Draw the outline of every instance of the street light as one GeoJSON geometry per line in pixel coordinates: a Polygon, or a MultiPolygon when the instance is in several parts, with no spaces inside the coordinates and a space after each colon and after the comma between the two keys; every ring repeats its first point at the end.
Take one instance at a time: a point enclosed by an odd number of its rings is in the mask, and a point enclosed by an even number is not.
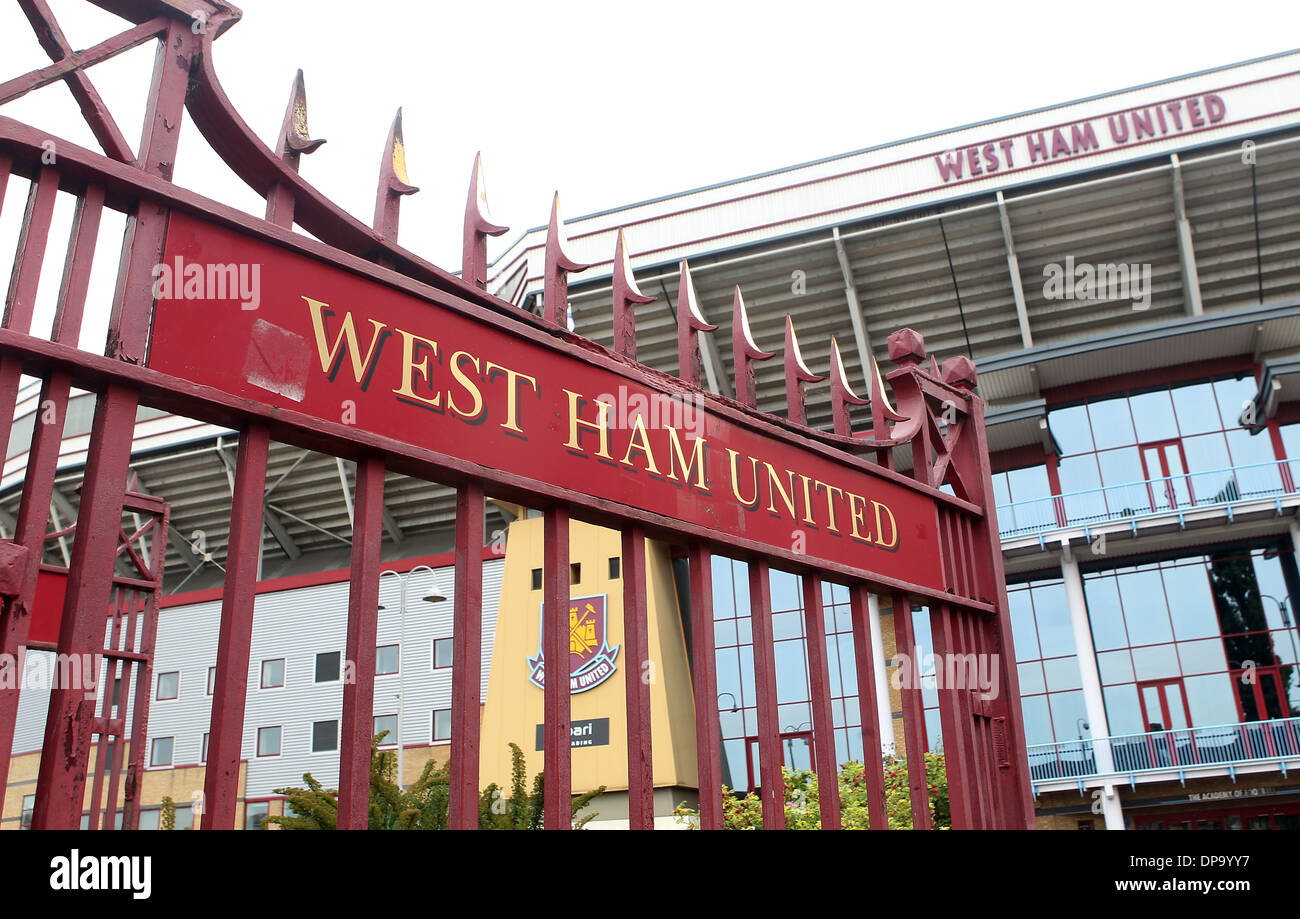
{"type": "MultiPolygon", "coordinates": [[[[436,571],[430,565],[419,564],[403,574],[389,568],[379,573],[380,580],[387,575],[396,576],[400,582],[399,617],[399,689],[396,695],[398,705],[395,742],[397,747],[397,780],[399,788],[404,786],[404,746],[402,740],[405,695],[404,686],[406,669],[401,662],[406,650],[405,631],[407,592],[410,580],[417,572],[426,571],[430,572],[433,582],[428,594],[421,598],[425,602],[434,603],[445,602],[448,598],[438,587],[436,571]]],[[[379,604],[378,610],[387,610],[386,606],[379,604]]]]}

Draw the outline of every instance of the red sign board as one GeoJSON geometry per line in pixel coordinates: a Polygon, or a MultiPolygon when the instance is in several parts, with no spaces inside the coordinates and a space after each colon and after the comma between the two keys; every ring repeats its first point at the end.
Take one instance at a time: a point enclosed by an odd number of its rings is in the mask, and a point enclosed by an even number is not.
{"type": "Polygon", "coordinates": [[[801,555],[942,590],[935,499],[850,457],[800,445],[763,423],[720,412],[703,396],[680,387],[655,389],[648,375],[601,366],[557,344],[514,333],[508,318],[494,324],[258,239],[173,211],[155,287],[157,300],[148,363],[155,370],[232,394],[418,445],[442,454],[801,555]]]}

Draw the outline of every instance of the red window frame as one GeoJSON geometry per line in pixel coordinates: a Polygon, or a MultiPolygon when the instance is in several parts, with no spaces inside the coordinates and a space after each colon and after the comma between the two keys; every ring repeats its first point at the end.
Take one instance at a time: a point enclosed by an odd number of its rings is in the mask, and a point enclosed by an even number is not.
{"type": "Polygon", "coordinates": [[[274,758],[282,755],[283,749],[283,725],[271,725],[257,728],[255,754],[259,758],[274,758]],[[279,741],[277,745],[277,752],[265,754],[261,752],[262,746],[261,742],[262,732],[272,729],[279,731],[279,741]]]}
{"type": "MultiPolygon", "coordinates": [[[[812,752],[815,748],[812,730],[784,732],[778,735],[782,766],[786,766],[786,742],[801,739],[806,740],[810,756],[810,770],[816,775],[816,762],[812,752]]],[[[755,761],[755,754],[758,749],[759,738],[755,736],[745,737],[746,745],[746,760],[748,787],[750,793],[755,792],[760,786],[757,765],[755,761]]]]}
{"type": "Polygon", "coordinates": [[[451,646],[453,639],[449,637],[445,638],[435,638],[432,642],[432,670],[450,670],[454,665],[454,656],[451,664],[443,666],[438,666],[438,651],[440,644],[448,646],[451,646]]]}
{"type": "Polygon", "coordinates": [[[266,689],[283,688],[286,684],[287,671],[286,658],[279,658],[263,659],[260,666],[259,683],[261,689],[266,689]],[[266,681],[266,665],[277,661],[281,663],[281,669],[280,682],[268,685],[266,681]]]}
{"type": "Polygon", "coordinates": [[[150,768],[164,768],[172,766],[175,758],[175,736],[150,737],[149,762],[150,768]],[[156,749],[158,742],[163,740],[167,740],[171,742],[171,750],[168,759],[164,762],[157,762],[156,749]]]}
{"type": "Polygon", "coordinates": [[[376,647],[376,676],[389,675],[394,675],[400,673],[401,669],[401,647],[400,643],[392,643],[376,647]],[[390,670],[380,670],[378,664],[379,656],[379,652],[389,648],[393,648],[397,649],[397,665],[396,669],[390,670]]]}
{"type": "Polygon", "coordinates": [[[179,699],[179,694],[181,679],[180,671],[166,671],[158,674],[157,678],[155,694],[155,701],[170,701],[179,699]],[[166,696],[162,696],[162,682],[164,677],[172,676],[176,676],[176,686],[174,695],[166,696]]]}
{"type": "Polygon", "coordinates": [[[1159,510],[1156,500],[1155,486],[1149,483],[1154,479],[1163,479],[1165,497],[1171,509],[1180,507],[1173,480],[1180,477],[1184,480],[1187,490],[1188,506],[1195,506],[1196,501],[1184,448],[1180,437],[1164,440],[1141,443],[1137,445],[1145,479],[1148,481],[1147,489],[1152,511],[1159,510]],[[1182,473],[1175,473],[1170,469],[1165,449],[1171,447],[1176,447],[1182,467],[1182,473]],[[1160,462],[1159,475],[1155,475],[1148,466],[1146,452],[1151,449],[1156,449],[1160,462]]]}

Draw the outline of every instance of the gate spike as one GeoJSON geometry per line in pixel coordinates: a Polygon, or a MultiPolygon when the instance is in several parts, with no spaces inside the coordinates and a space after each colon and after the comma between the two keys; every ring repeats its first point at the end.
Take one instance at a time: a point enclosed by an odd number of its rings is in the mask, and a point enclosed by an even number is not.
{"type": "Polygon", "coordinates": [[[687,260],[683,259],[680,265],[677,311],[678,337],[679,378],[699,389],[703,389],[703,362],[700,350],[699,332],[712,332],[718,327],[708,323],[700,311],[687,260]]]}
{"type": "Polygon", "coordinates": [[[558,191],[554,195],[545,251],[545,272],[543,301],[544,317],[547,321],[567,329],[568,323],[567,276],[569,272],[582,272],[591,266],[579,262],[568,253],[567,233],[559,212],[559,196],[558,191]]]}
{"type": "Polygon", "coordinates": [[[932,377],[936,379],[940,379],[940,369],[937,361],[934,355],[930,354],[930,372],[932,377]]]}
{"type": "Polygon", "coordinates": [[[313,153],[327,140],[311,138],[308,127],[307,106],[304,75],[302,69],[298,69],[292,85],[290,99],[284,116],[276,151],[277,156],[286,162],[296,171],[300,155],[313,153]]]}
{"type": "Polygon", "coordinates": [[[753,362],[772,358],[775,353],[762,351],[754,342],[747,315],[747,311],[739,284],[734,289],[732,326],[733,338],[733,356],[736,400],[749,408],[756,408],[756,381],[753,362]]]}
{"type": "Polygon", "coordinates": [[[373,228],[386,240],[395,242],[397,237],[401,197],[417,192],[419,188],[409,184],[402,131],[402,111],[399,107],[389,133],[381,165],[373,228]]]}
{"type": "Polygon", "coordinates": [[[469,188],[464,220],[462,272],[462,279],[481,289],[486,289],[487,257],[487,236],[498,236],[506,232],[509,228],[493,223],[489,211],[482,171],[481,152],[476,154],[469,188]]]}
{"type": "Polygon", "coordinates": [[[888,440],[892,436],[887,422],[900,422],[908,420],[906,416],[900,415],[890,403],[885,393],[885,384],[878,364],[872,356],[871,396],[873,437],[878,440],[888,440]]]}
{"type": "Polygon", "coordinates": [[[831,394],[834,431],[839,436],[852,437],[852,430],[849,406],[870,404],[870,399],[858,397],[849,384],[837,340],[833,335],[831,341],[831,394]]]}
{"type": "Polygon", "coordinates": [[[617,235],[613,283],[613,322],[614,348],[616,352],[635,361],[637,354],[634,304],[654,303],[655,297],[645,295],[640,291],[631,268],[624,230],[620,228],[617,235]]]}
{"type": "Polygon", "coordinates": [[[787,401],[787,417],[791,422],[802,425],[807,425],[804,383],[821,381],[823,377],[813,374],[807,367],[802,357],[791,317],[787,313],[786,322],[785,353],[784,358],[787,401]]]}

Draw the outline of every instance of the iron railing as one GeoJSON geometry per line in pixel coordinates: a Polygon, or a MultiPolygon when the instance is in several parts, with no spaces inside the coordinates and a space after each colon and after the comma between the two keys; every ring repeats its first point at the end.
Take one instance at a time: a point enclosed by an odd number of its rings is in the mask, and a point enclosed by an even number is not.
{"type": "Polygon", "coordinates": [[[1075,740],[1028,746],[1031,782],[1092,777],[1104,774],[1097,766],[1097,753],[1109,750],[1114,769],[1110,774],[1134,775],[1140,773],[1209,765],[1237,766],[1256,761],[1271,761],[1300,756],[1300,716],[1285,719],[1229,724],[1075,740]]]}
{"type": "Polygon", "coordinates": [[[1000,536],[1004,539],[1066,527],[1112,521],[1135,519],[1192,508],[1234,504],[1240,501],[1272,498],[1296,492],[1296,471],[1288,459],[1144,480],[1007,503],[997,506],[1000,536]]]}

